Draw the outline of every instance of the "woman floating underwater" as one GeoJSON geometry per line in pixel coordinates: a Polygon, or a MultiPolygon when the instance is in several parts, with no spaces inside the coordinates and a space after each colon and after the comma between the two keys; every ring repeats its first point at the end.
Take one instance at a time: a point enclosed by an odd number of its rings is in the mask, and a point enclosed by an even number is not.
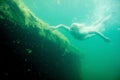
{"type": "Polygon", "coordinates": [[[104,41],[109,42],[110,42],[109,38],[105,36],[105,35],[100,32],[101,29],[100,29],[103,23],[109,19],[110,17],[110,15],[108,16],[103,19],[98,20],[95,22],[90,26],[85,26],[84,24],[76,23],[72,23],[70,26],[70,27],[63,24],[60,24],[54,27],[51,27],[54,29],[63,28],[68,31],[69,31],[71,35],[75,38],[79,40],[83,40],[87,39],[96,35],[100,36],[104,41]]]}

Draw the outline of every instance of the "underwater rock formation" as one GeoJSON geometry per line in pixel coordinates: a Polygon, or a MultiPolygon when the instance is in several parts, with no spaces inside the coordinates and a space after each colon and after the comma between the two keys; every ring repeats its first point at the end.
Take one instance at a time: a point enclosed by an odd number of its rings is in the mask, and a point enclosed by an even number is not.
{"type": "Polygon", "coordinates": [[[0,80],[21,80],[25,79],[30,80],[80,80],[80,55],[78,50],[73,47],[72,46],[69,42],[69,40],[61,33],[57,31],[52,31],[49,27],[49,25],[36,17],[24,4],[21,0],[0,0],[0,55],[0,64],[1,62],[0,71],[0,80]]]}

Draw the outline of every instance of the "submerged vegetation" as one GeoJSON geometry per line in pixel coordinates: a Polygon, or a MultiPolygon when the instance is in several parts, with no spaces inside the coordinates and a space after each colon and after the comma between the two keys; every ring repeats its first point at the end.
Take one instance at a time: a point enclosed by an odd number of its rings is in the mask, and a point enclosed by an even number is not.
{"type": "Polygon", "coordinates": [[[0,78],[3,80],[7,78],[8,79],[15,79],[19,78],[24,79],[28,79],[32,80],[32,78],[35,78],[35,80],[39,80],[37,79],[44,80],[80,80],[80,73],[79,68],[80,64],[80,58],[79,51],[73,47],[72,46],[69,42],[69,41],[63,34],[58,31],[54,31],[50,29],[49,24],[48,24],[41,20],[36,17],[24,4],[21,0],[0,0],[0,33],[1,39],[0,43],[1,49],[0,48],[1,54],[0,61],[7,60],[4,62],[0,62],[6,64],[1,64],[2,69],[1,74],[6,77],[4,78],[5,77],[0,78]],[[11,78],[7,76],[10,74],[11,78]],[[16,76],[17,78],[13,77],[16,76]],[[8,75],[4,75],[7,74],[8,74],[8,75]]]}

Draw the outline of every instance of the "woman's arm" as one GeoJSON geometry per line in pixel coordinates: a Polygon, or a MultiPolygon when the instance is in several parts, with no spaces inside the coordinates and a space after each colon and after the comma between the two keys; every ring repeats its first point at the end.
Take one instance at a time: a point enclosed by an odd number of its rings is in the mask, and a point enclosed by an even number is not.
{"type": "Polygon", "coordinates": [[[68,31],[70,30],[70,27],[63,24],[60,24],[54,27],[51,27],[54,29],[63,28],[68,31]]]}

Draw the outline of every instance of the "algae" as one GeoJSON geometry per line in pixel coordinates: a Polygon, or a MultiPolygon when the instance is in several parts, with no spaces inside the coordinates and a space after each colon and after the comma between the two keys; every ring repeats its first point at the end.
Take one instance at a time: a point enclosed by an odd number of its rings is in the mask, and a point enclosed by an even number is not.
{"type": "MultiPolygon", "coordinates": [[[[75,49],[70,43],[68,39],[61,33],[58,31],[54,31],[50,29],[50,25],[38,18],[26,7],[22,1],[23,0],[0,0],[0,34],[1,38],[0,45],[1,56],[0,57],[1,61],[5,60],[6,59],[5,65],[3,64],[2,63],[2,68],[0,68],[0,70],[3,69],[1,72],[6,78],[18,80],[14,76],[16,76],[21,79],[27,79],[31,80],[34,75],[35,80],[80,80],[80,59],[81,59],[79,50],[75,49]],[[11,76],[12,76],[14,77],[9,77],[6,75],[4,75],[5,73],[11,76]],[[7,66],[7,71],[6,69],[6,64],[7,66]]],[[[1,80],[5,80],[3,79],[0,78],[1,80]]],[[[3,63],[5,62],[0,62],[3,63]]]]}
{"type": "Polygon", "coordinates": [[[13,1],[7,0],[1,0],[2,2],[0,5],[1,5],[0,8],[0,13],[2,13],[2,15],[0,15],[1,17],[1,19],[7,19],[15,24],[19,24],[22,28],[32,27],[37,28],[39,28],[39,32],[40,36],[46,37],[47,38],[52,41],[54,41],[56,42],[55,43],[59,42],[64,41],[65,44],[65,42],[69,43],[69,41],[64,35],[57,31],[53,31],[49,29],[49,25],[36,17],[29,9],[25,6],[24,5],[20,0],[11,0],[13,1]],[[56,40],[55,37],[57,38],[58,36],[59,40],[62,39],[61,41],[56,41],[54,40],[56,40]],[[7,4],[4,3],[6,2],[7,4]],[[11,5],[12,3],[12,7],[11,5]]]}

